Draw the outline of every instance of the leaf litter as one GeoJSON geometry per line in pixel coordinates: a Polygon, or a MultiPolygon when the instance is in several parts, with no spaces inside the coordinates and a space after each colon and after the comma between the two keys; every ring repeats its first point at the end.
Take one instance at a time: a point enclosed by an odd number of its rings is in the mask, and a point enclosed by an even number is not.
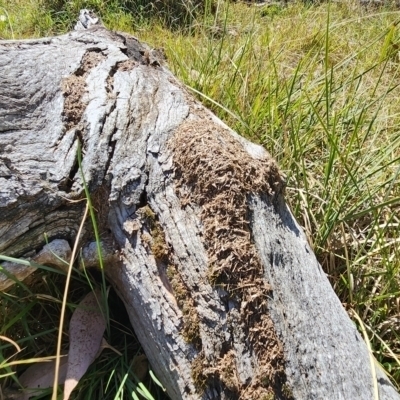
{"type": "MultiPolygon", "coordinates": [[[[64,384],[64,392],[63,399],[68,400],[72,392],[89,367],[100,354],[104,348],[110,348],[103,336],[106,326],[106,322],[101,301],[102,301],[101,291],[97,289],[86,295],[72,315],[69,328],[69,353],[61,356],[60,364],[58,384],[64,384]]],[[[55,360],[48,362],[42,362],[36,363],[28,368],[19,378],[19,383],[24,389],[17,392],[10,387],[6,399],[19,400],[28,400],[32,397],[38,395],[40,391],[53,387],[55,368],[55,360]]]]}
{"type": "Polygon", "coordinates": [[[64,387],[64,400],[68,400],[73,390],[76,386],[89,367],[96,358],[101,347],[102,340],[106,325],[106,321],[101,306],[101,294],[100,290],[95,290],[86,296],[75,311],[71,318],[69,332],[70,345],[68,359],[68,367],[64,387]]]}

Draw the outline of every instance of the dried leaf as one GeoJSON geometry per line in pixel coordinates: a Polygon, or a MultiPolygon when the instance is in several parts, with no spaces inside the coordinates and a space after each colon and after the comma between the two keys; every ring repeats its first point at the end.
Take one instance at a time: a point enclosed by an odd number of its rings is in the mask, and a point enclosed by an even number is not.
{"type": "MultiPolygon", "coordinates": [[[[55,360],[52,360],[48,362],[41,362],[33,364],[18,378],[20,384],[25,388],[24,391],[18,391],[12,398],[16,400],[28,400],[29,398],[39,394],[37,390],[46,389],[52,387],[54,382],[55,360]]],[[[62,356],[60,360],[59,378],[57,383],[63,384],[65,380],[67,372],[68,358],[67,356],[62,356]]]]}
{"type": "Polygon", "coordinates": [[[122,353],[116,349],[116,348],[112,346],[103,338],[101,344],[99,351],[96,357],[96,358],[101,354],[102,350],[106,349],[106,348],[111,350],[113,351],[120,356],[122,356],[122,353]]]}
{"type": "Polygon", "coordinates": [[[104,331],[106,326],[106,322],[100,306],[101,302],[101,292],[97,290],[88,294],[82,301],[71,317],[69,333],[70,344],[68,362],[67,374],[64,387],[64,400],[68,400],[71,393],[96,357],[101,345],[104,331]]]}
{"type": "Polygon", "coordinates": [[[132,372],[135,374],[139,381],[143,381],[145,378],[147,374],[148,370],[148,361],[146,355],[142,354],[144,355],[138,355],[134,356],[132,363],[132,372]]]}

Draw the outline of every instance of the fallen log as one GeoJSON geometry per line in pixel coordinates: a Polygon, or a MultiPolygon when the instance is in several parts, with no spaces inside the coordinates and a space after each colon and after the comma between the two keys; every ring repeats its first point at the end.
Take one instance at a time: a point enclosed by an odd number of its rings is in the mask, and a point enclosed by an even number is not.
{"type": "MultiPolygon", "coordinates": [[[[371,366],[371,355],[357,330],[340,303],[284,199],[284,180],[273,158],[262,148],[243,139],[195,100],[165,66],[160,54],[127,34],[108,31],[88,10],[82,10],[76,30],[62,36],[33,40],[0,42],[0,254],[56,265],[55,251],[66,257],[76,236],[84,209],[84,184],[78,164],[78,150],[82,147],[82,171],[95,208],[102,237],[107,276],[125,303],[133,327],[157,375],[173,399],[373,399],[377,389],[380,399],[396,399],[400,397],[380,368],[371,366]]],[[[93,235],[88,222],[84,235],[84,254],[94,265],[93,235]]],[[[22,279],[32,271],[5,262],[2,267],[22,279]]],[[[7,275],[0,274],[3,291],[13,282],[7,275]]]]}

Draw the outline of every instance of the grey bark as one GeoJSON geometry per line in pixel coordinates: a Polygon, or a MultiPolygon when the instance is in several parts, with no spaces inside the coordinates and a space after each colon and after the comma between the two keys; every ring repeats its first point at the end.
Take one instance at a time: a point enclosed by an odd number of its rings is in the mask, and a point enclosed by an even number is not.
{"type": "MultiPolygon", "coordinates": [[[[367,347],[336,296],[308,244],[304,234],[285,203],[283,191],[252,192],[245,197],[247,210],[242,217],[249,229],[249,248],[254,248],[262,266],[261,282],[265,287],[266,306],[261,305],[262,315],[271,319],[276,340],[271,349],[279,348],[282,354],[283,373],[277,378],[271,370],[265,378],[258,373],[266,366],[260,354],[274,364],[268,341],[256,349],[257,339],[265,334],[242,319],[247,300],[230,292],[229,286],[214,282],[209,275],[214,253],[205,239],[208,223],[204,216],[207,205],[193,200],[190,185],[178,179],[175,146],[191,146],[191,129],[204,129],[204,140],[218,139],[222,149],[237,145],[253,162],[268,163],[271,159],[264,149],[242,139],[195,100],[167,69],[157,53],[127,34],[117,34],[96,25],[63,36],[34,40],[0,42],[0,254],[56,265],[42,234],[47,234],[52,250],[68,258],[69,246],[75,239],[85,204],[75,201],[84,198],[83,182],[77,164],[78,142],[83,148],[82,169],[97,210],[104,241],[103,245],[108,277],[125,303],[131,322],[153,368],[172,399],[258,399],[273,393],[276,399],[373,399],[373,381],[367,347]],[[186,129],[190,134],[178,140],[177,132],[186,129]],[[190,336],[190,322],[199,331],[190,336]]],[[[380,368],[375,368],[380,399],[400,399],[398,394],[380,368]]],[[[85,258],[97,262],[90,231],[88,227],[84,234],[85,258]]],[[[30,272],[26,266],[19,275],[11,262],[1,264],[22,279],[30,272]]],[[[223,258],[225,271],[236,249],[228,249],[223,258]]],[[[2,290],[12,282],[0,274],[2,290]]],[[[199,179],[209,172],[199,169],[199,179]]],[[[221,244],[215,227],[216,246],[221,244]]],[[[214,147],[216,157],[224,157],[214,147]]],[[[246,235],[238,231],[237,239],[246,235]]]]}

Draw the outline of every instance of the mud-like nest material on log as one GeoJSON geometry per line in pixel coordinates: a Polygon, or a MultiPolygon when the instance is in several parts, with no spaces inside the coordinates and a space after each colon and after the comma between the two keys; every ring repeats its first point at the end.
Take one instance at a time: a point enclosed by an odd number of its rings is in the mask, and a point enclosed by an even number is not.
{"type": "MultiPolygon", "coordinates": [[[[270,292],[270,288],[264,278],[264,271],[255,247],[252,243],[249,222],[248,197],[252,194],[265,194],[272,197],[283,191],[284,183],[276,162],[272,158],[256,159],[249,155],[243,146],[228,130],[213,121],[188,121],[181,125],[170,142],[174,154],[175,176],[178,194],[183,206],[193,203],[201,207],[200,217],[204,226],[204,243],[209,259],[209,281],[216,286],[222,286],[239,305],[240,317],[258,361],[258,372],[250,384],[242,385],[236,377],[236,372],[232,372],[231,377],[227,378],[227,367],[232,368],[232,359],[233,350],[221,356],[218,366],[209,366],[201,354],[194,365],[198,376],[200,359],[203,370],[197,378],[202,381],[207,381],[207,371],[218,370],[217,374],[226,387],[232,392],[233,398],[252,399],[270,398],[272,392],[278,391],[282,397],[282,387],[285,383],[284,360],[282,345],[278,339],[268,312],[267,297],[270,292]],[[225,362],[229,353],[229,365],[225,362]]],[[[283,398],[291,398],[283,394],[283,398]]]]}
{"type": "Polygon", "coordinates": [[[141,233],[141,240],[149,246],[151,251],[154,256],[160,275],[160,277],[167,289],[173,291],[175,297],[178,305],[182,312],[183,318],[183,323],[182,332],[185,340],[193,345],[198,349],[201,349],[201,341],[199,329],[199,324],[197,312],[194,301],[189,290],[183,280],[176,267],[172,262],[170,255],[170,251],[166,242],[164,233],[156,215],[147,204],[136,212],[140,219],[141,223],[147,227],[150,231],[150,235],[146,235],[146,231],[141,233]],[[164,281],[164,274],[166,278],[164,281]]]}
{"type": "Polygon", "coordinates": [[[62,91],[65,99],[63,113],[67,130],[77,125],[81,120],[83,113],[86,108],[86,104],[83,102],[82,98],[87,89],[86,84],[86,79],[91,70],[101,62],[105,57],[98,51],[87,51],[82,59],[80,66],[75,73],[63,79],[61,83],[62,91]]]}

